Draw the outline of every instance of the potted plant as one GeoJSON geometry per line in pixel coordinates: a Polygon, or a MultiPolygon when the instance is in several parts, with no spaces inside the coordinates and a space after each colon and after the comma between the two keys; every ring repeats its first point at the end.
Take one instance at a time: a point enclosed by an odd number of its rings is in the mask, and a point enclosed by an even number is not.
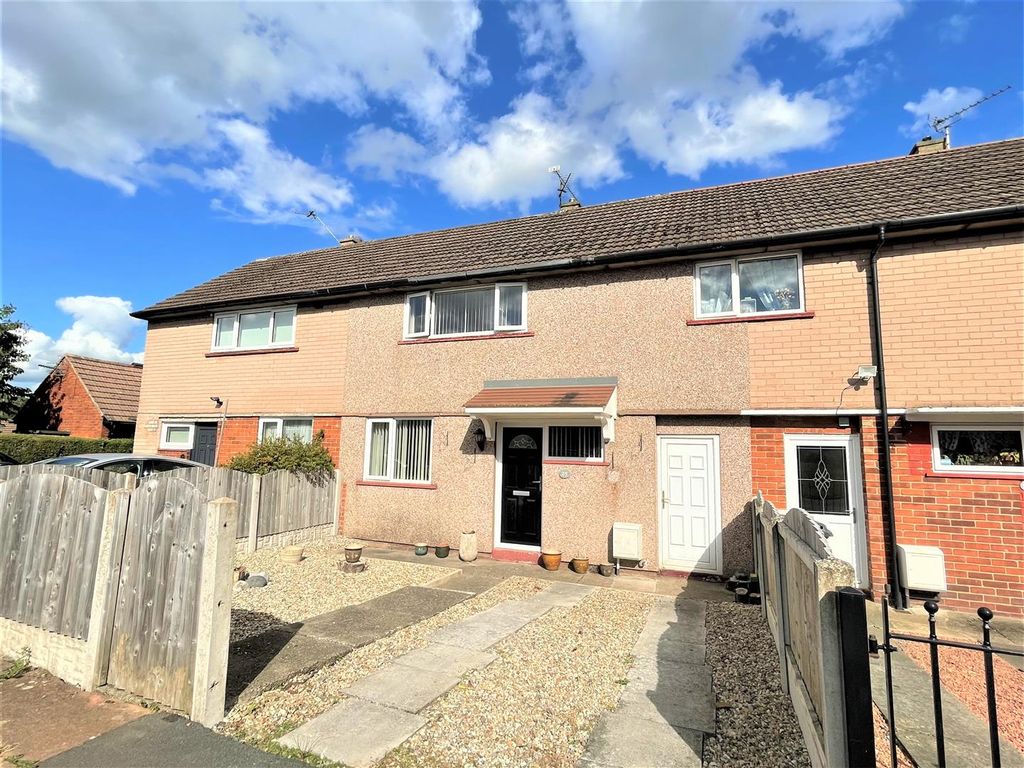
{"type": "Polygon", "coordinates": [[[547,549],[543,549],[541,555],[541,561],[543,566],[546,570],[553,571],[558,570],[561,564],[561,550],[549,548],[547,549]]]}
{"type": "Polygon", "coordinates": [[[584,574],[588,572],[589,568],[589,558],[581,554],[577,554],[571,559],[570,566],[575,573],[584,574]]]}
{"type": "Polygon", "coordinates": [[[450,551],[450,547],[448,543],[444,543],[435,546],[435,555],[439,558],[448,558],[450,551]]]}
{"type": "Polygon", "coordinates": [[[363,546],[360,542],[353,542],[345,545],[345,560],[349,563],[356,563],[361,559],[363,546]]]}
{"type": "Polygon", "coordinates": [[[420,542],[415,544],[415,554],[418,556],[425,556],[428,551],[428,544],[420,542]]]}

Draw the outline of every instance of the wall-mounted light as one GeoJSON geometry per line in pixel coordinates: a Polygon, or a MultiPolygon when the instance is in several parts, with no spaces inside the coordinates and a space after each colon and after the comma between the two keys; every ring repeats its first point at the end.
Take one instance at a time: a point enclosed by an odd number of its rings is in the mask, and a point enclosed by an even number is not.
{"type": "Polygon", "coordinates": [[[222,398],[215,396],[211,396],[210,399],[215,405],[216,409],[222,407],[223,403],[222,398]]]}
{"type": "Polygon", "coordinates": [[[858,368],[857,378],[859,378],[865,382],[876,377],[878,372],[877,365],[860,365],[858,368]]]}
{"type": "Polygon", "coordinates": [[[476,445],[478,450],[482,452],[486,445],[486,433],[482,427],[478,427],[473,433],[476,439],[476,445]]]}

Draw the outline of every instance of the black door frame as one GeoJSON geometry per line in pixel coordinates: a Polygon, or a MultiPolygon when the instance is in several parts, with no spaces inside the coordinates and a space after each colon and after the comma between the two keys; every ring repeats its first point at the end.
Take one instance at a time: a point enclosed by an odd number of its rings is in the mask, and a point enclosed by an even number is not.
{"type": "MultiPolygon", "coordinates": [[[[546,454],[547,429],[545,424],[533,422],[521,423],[517,422],[509,424],[498,422],[495,426],[495,445],[496,461],[494,501],[495,505],[493,547],[498,548],[540,552],[541,545],[527,545],[502,542],[502,526],[503,507],[502,490],[504,478],[504,430],[507,425],[513,428],[532,428],[541,430],[540,462],[541,466],[541,477],[543,477],[543,467],[546,454]]],[[[544,496],[542,483],[540,506],[540,524],[543,531],[544,507],[544,496]]]]}

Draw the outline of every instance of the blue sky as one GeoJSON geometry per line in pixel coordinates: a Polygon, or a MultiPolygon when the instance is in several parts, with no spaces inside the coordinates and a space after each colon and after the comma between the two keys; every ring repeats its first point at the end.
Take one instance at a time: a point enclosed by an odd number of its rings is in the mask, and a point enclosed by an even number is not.
{"type": "Polygon", "coordinates": [[[1009,83],[1014,89],[975,110],[952,130],[955,145],[1002,139],[1024,133],[1021,2],[890,2],[851,3],[404,3],[6,3],[3,14],[2,207],[2,296],[32,328],[27,341],[34,360],[21,381],[34,384],[46,364],[69,352],[125,360],[141,357],[145,328],[128,313],[255,258],[329,245],[329,236],[296,212],[315,208],[340,237],[352,231],[373,238],[550,210],[557,204],[549,165],[573,171],[576,190],[585,204],[902,155],[934,116],[943,115],[1009,83]]]}

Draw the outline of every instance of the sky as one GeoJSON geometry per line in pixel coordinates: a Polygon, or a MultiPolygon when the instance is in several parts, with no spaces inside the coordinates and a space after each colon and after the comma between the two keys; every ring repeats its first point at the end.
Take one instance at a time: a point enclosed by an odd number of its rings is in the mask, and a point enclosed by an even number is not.
{"type": "Polygon", "coordinates": [[[604,3],[418,2],[414,3],[12,2],[2,6],[2,108],[0,112],[0,295],[28,325],[27,348],[32,357],[19,383],[33,386],[65,352],[126,361],[143,359],[145,325],[128,314],[253,259],[331,245],[330,235],[303,214],[313,208],[336,234],[376,238],[555,210],[557,185],[547,168],[560,165],[584,205],[903,155],[930,130],[929,123],[1009,84],[1013,89],[970,112],[951,131],[954,146],[991,141],[1024,134],[1024,4],[1017,2],[658,2],[604,3]]]}

